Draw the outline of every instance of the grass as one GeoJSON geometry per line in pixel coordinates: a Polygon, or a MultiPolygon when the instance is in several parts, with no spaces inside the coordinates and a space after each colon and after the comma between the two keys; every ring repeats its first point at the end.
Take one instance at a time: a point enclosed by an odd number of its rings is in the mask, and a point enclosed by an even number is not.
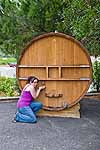
{"type": "Polygon", "coordinates": [[[9,63],[16,63],[16,58],[7,58],[3,57],[5,58],[0,58],[0,65],[5,65],[9,63]]]}

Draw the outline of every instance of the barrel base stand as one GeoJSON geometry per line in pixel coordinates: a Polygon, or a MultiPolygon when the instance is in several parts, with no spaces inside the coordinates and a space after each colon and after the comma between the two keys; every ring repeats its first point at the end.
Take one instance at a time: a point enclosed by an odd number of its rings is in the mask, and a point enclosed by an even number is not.
{"type": "Polygon", "coordinates": [[[37,114],[38,116],[42,116],[55,117],[67,117],[76,118],[80,118],[80,110],[79,112],[80,108],[80,103],[77,103],[77,104],[70,108],[65,109],[60,111],[50,111],[41,109],[37,114]]]}

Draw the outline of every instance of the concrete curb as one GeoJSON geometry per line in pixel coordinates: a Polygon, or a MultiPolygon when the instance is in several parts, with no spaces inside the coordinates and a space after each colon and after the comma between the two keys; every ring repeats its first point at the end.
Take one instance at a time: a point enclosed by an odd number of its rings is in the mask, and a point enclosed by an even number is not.
{"type": "Polygon", "coordinates": [[[14,102],[18,100],[20,98],[18,97],[0,97],[0,102],[14,102]]]}

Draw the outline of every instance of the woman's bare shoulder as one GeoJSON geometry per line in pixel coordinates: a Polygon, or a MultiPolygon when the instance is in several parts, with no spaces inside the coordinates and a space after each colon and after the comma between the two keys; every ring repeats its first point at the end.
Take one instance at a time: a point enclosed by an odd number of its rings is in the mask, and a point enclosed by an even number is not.
{"type": "Polygon", "coordinates": [[[30,84],[26,84],[24,88],[23,89],[23,90],[27,91],[31,90],[29,89],[32,88],[30,84]]]}

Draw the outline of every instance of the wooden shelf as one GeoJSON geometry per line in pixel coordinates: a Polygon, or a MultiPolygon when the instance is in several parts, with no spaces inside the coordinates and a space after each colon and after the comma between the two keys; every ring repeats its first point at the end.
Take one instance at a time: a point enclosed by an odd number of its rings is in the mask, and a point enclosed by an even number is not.
{"type": "Polygon", "coordinates": [[[19,65],[18,68],[53,68],[51,67],[56,68],[60,68],[58,67],[63,68],[90,68],[90,65],[60,65],[62,66],[58,65],[60,66],[56,65],[44,66],[40,65],[36,66],[37,65],[33,66],[35,65],[19,65]]]}
{"type": "MultiPolygon", "coordinates": [[[[47,66],[39,65],[41,66],[34,65],[36,66],[32,66],[26,65],[28,66],[24,65],[19,65],[19,68],[33,68],[31,72],[31,73],[33,72],[34,74],[34,71],[36,75],[39,76],[41,81],[88,81],[91,79],[88,77],[84,77],[84,74],[82,78],[82,75],[81,75],[77,77],[72,76],[72,79],[70,75],[69,76],[65,75],[67,74],[67,68],[72,68],[70,69],[76,68],[80,69],[81,68],[88,68],[91,66],[87,65],[65,65],[59,66],[53,65],[47,66]],[[63,74],[63,70],[64,72],[66,69],[66,74],[63,74]],[[40,71],[41,74],[38,74],[39,71],[40,71]],[[38,69],[39,69],[41,70],[37,70],[38,69]]],[[[27,78],[23,77],[19,77],[18,80],[27,80],[27,78]]]]}
{"type": "MultiPolygon", "coordinates": [[[[74,78],[70,79],[60,78],[57,79],[56,77],[56,79],[52,78],[46,78],[48,79],[41,78],[38,80],[43,81],[89,81],[90,79],[91,78],[84,77],[82,78],[74,78]]],[[[27,80],[27,78],[23,77],[21,77],[17,79],[21,80],[27,80]]]]}

